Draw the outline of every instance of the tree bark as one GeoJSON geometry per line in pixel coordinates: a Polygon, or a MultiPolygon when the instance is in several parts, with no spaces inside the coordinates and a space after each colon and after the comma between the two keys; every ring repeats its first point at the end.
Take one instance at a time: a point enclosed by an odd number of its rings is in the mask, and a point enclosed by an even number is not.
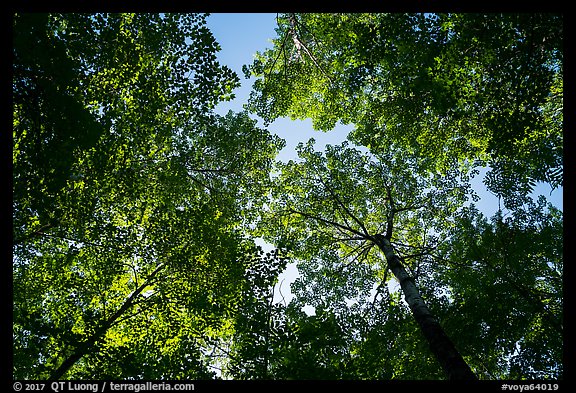
{"type": "Polygon", "coordinates": [[[429,344],[431,350],[442,367],[448,379],[453,380],[477,380],[477,376],[473,373],[437,320],[430,311],[421,296],[413,278],[407,272],[400,259],[395,253],[388,238],[377,234],[374,238],[376,244],[384,254],[386,258],[388,266],[399,282],[407,303],[422,332],[429,344]]]}

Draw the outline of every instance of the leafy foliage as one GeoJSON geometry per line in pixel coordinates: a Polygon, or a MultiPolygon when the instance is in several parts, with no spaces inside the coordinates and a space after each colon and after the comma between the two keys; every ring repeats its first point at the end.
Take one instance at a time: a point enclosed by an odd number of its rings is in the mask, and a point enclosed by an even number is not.
{"type": "Polygon", "coordinates": [[[271,161],[284,142],[262,130],[245,114],[214,115],[209,110],[238,84],[238,77],[215,61],[216,43],[204,23],[204,15],[52,15],[16,15],[14,19],[14,227],[14,375],[18,378],[109,378],[212,377],[200,355],[205,341],[227,331],[245,278],[243,229],[251,225],[267,191],[271,161]]]}
{"type": "Polygon", "coordinates": [[[267,331],[272,338],[263,348],[253,347],[241,355],[244,362],[267,353],[265,374],[251,374],[279,378],[331,378],[420,379],[442,378],[442,374],[408,308],[391,281],[392,277],[382,256],[369,242],[370,234],[391,232],[391,242],[435,315],[473,370],[482,378],[560,378],[562,374],[561,358],[562,338],[562,214],[551,206],[546,213],[544,199],[526,204],[511,211],[512,217],[504,221],[501,214],[494,217],[491,226],[474,207],[462,207],[470,191],[467,187],[467,176],[456,170],[449,176],[434,176],[420,169],[416,161],[402,156],[391,148],[386,155],[372,155],[347,146],[328,146],[324,154],[313,150],[313,140],[299,146],[300,160],[278,165],[281,170],[273,194],[270,215],[261,222],[261,233],[270,241],[283,246],[297,259],[300,276],[291,287],[296,297],[287,307],[262,301],[261,306],[275,323],[255,328],[256,332],[267,331]],[[323,349],[310,345],[301,327],[310,323],[317,327],[314,334],[323,349]],[[306,316],[301,310],[305,306],[315,307],[316,316],[306,316]],[[392,215],[393,226],[385,225],[392,215]]]}
{"type": "Polygon", "coordinates": [[[562,16],[552,14],[312,14],[279,14],[277,33],[273,48],[264,51],[244,73],[258,78],[250,99],[250,109],[269,122],[282,116],[312,119],[315,128],[328,131],[339,122],[356,125],[350,138],[376,153],[387,149],[391,141],[401,146],[407,154],[423,157],[431,170],[446,170],[455,158],[460,162],[488,163],[493,171],[486,184],[511,206],[532,190],[536,181],[549,182],[554,188],[562,184],[562,132],[563,86],[562,16]]]}
{"type": "MultiPolygon", "coordinates": [[[[270,217],[262,221],[262,231],[266,239],[290,250],[296,258],[311,260],[317,258],[342,264],[340,258],[332,254],[335,250],[344,255],[354,256],[364,248],[368,248],[361,235],[368,234],[386,234],[388,221],[393,215],[394,227],[400,230],[389,234],[399,247],[409,244],[424,248],[434,247],[437,236],[431,232],[442,233],[450,224],[445,220],[469,198],[471,192],[467,176],[456,169],[444,175],[424,172],[416,160],[400,156],[400,151],[391,146],[388,151],[377,154],[364,153],[345,142],[339,146],[328,146],[325,154],[313,151],[313,139],[297,147],[301,162],[277,163],[281,172],[273,190],[273,200],[270,206],[270,217]]],[[[364,249],[366,258],[371,259],[369,251],[364,249]]],[[[381,257],[372,261],[377,264],[381,257]]]]}
{"type": "Polygon", "coordinates": [[[539,379],[548,378],[557,379],[562,377],[563,288],[563,237],[562,212],[546,204],[544,198],[507,213],[506,218],[501,210],[489,221],[473,207],[464,210],[457,220],[458,224],[449,241],[443,244],[440,254],[441,258],[433,274],[434,282],[446,287],[449,301],[445,305],[445,325],[447,329],[460,332],[470,344],[476,347],[478,369],[483,369],[487,377],[513,379],[526,378],[539,379]]]}
{"type": "MultiPolygon", "coordinates": [[[[14,169],[15,199],[19,204],[14,211],[23,212],[29,209],[41,216],[41,222],[59,220],[57,209],[51,201],[55,194],[64,189],[69,180],[88,175],[85,170],[89,164],[109,172],[116,172],[167,147],[175,130],[188,130],[188,134],[208,119],[207,110],[239,83],[229,68],[217,64],[213,52],[218,48],[205,26],[203,16],[127,14],[97,15],[79,14],[59,15],[37,14],[17,14],[14,18],[14,72],[13,76],[14,116],[14,169]]],[[[14,226],[21,231],[25,223],[14,226]]]]}
{"type": "MultiPolygon", "coordinates": [[[[423,171],[416,161],[400,157],[399,152],[392,147],[384,154],[371,155],[349,147],[346,142],[339,146],[328,146],[325,154],[313,150],[313,139],[298,147],[300,160],[278,165],[281,170],[273,192],[269,216],[262,221],[261,232],[267,240],[286,248],[299,261],[298,266],[302,279],[296,281],[293,287],[301,304],[314,306],[317,310],[330,310],[353,320],[366,311],[367,298],[375,288],[379,289],[389,284],[389,279],[395,276],[402,283],[403,278],[398,275],[400,271],[393,268],[389,257],[381,246],[377,236],[385,236],[403,258],[400,267],[404,276],[408,268],[412,276],[418,276],[430,260],[427,256],[437,245],[438,237],[447,230],[447,220],[467,198],[468,188],[465,175],[455,169],[445,176],[429,174],[423,171]],[[362,299],[354,312],[349,311],[351,300],[362,299]]],[[[390,364],[386,372],[397,377],[405,375],[401,364],[390,364]]],[[[425,345],[418,350],[424,352],[427,365],[420,370],[435,370],[428,376],[437,374],[437,366],[430,367],[429,352],[425,345]]],[[[410,337],[412,344],[423,342],[418,329],[412,322],[410,337]]],[[[415,310],[412,305],[404,311],[418,319],[429,313],[421,309],[415,310]]],[[[347,323],[346,335],[358,330],[347,323]]],[[[345,345],[357,344],[359,333],[345,345]]],[[[426,338],[433,333],[421,325],[426,338]]],[[[413,295],[403,292],[406,298],[413,295]]]]}

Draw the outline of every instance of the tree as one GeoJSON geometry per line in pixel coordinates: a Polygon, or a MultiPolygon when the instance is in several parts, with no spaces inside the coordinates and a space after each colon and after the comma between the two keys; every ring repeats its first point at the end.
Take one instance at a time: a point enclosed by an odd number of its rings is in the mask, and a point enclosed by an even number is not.
{"type": "Polygon", "coordinates": [[[217,44],[205,24],[205,15],[163,14],[16,14],[13,21],[14,38],[13,111],[14,115],[13,190],[14,377],[35,379],[52,378],[213,378],[204,351],[210,341],[227,332],[247,278],[246,254],[252,252],[245,231],[256,217],[267,192],[272,161],[283,142],[260,128],[245,113],[216,116],[210,110],[239,84],[236,74],[216,62],[217,44]]]}
{"type": "Polygon", "coordinates": [[[299,145],[299,155],[303,162],[279,164],[281,170],[271,206],[271,216],[264,221],[263,233],[269,241],[293,252],[294,257],[302,260],[304,271],[315,268],[320,260],[333,264],[332,272],[322,271],[316,273],[331,281],[335,291],[346,291],[346,277],[343,272],[349,264],[364,263],[369,264],[381,280],[379,284],[386,285],[388,270],[398,280],[406,301],[432,352],[449,379],[472,379],[476,378],[457,349],[428,308],[415,283],[419,268],[418,261],[436,247],[437,235],[446,230],[446,221],[465,199],[468,187],[456,169],[445,175],[426,176],[416,161],[402,158],[392,148],[386,153],[372,157],[346,145],[328,147],[325,156],[312,150],[314,140],[310,140],[306,146],[299,145]],[[375,245],[379,252],[373,252],[375,245]]]}
{"type": "MultiPolygon", "coordinates": [[[[425,331],[441,329],[451,343],[445,347],[456,348],[471,370],[482,379],[562,378],[562,212],[545,203],[544,197],[509,211],[507,219],[500,211],[488,222],[474,206],[462,206],[468,192],[467,176],[457,170],[446,176],[434,176],[418,167],[417,161],[400,157],[391,148],[385,156],[364,153],[347,145],[329,146],[324,154],[314,151],[311,142],[299,146],[299,161],[281,164],[270,215],[262,222],[261,230],[268,240],[285,247],[297,261],[301,277],[291,286],[296,299],[283,309],[278,305],[272,309],[276,319],[272,335],[277,338],[268,345],[270,374],[278,378],[375,379],[431,379],[455,376],[454,365],[442,360],[446,353],[434,346],[435,334],[425,331]],[[305,316],[301,310],[306,304],[315,307],[316,317],[305,316]],[[427,317],[440,321],[440,327],[429,327],[427,317]],[[319,342],[308,341],[311,330],[319,342]],[[389,281],[395,278],[398,282],[399,291],[389,281]]],[[[252,346],[241,360],[254,359],[260,351],[252,346]]]]}
{"type": "Polygon", "coordinates": [[[272,48],[262,52],[244,72],[257,78],[249,102],[250,109],[269,122],[284,115],[299,119],[311,118],[315,128],[328,132],[338,122],[356,125],[350,139],[375,153],[386,150],[391,142],[401,146],[407,154],[423,157],[430,170],[446,170],[452,163],[452,158],[478,166],[490,165],[491,171],[485,181],[491,191],[503,197],[508,206],[521,205],[537,182],[548,182],[554,188],[562,184],[563,35],[561,15],[549,14],[368,14],[308,14],[278,14],[277,37],[272,48]]]}

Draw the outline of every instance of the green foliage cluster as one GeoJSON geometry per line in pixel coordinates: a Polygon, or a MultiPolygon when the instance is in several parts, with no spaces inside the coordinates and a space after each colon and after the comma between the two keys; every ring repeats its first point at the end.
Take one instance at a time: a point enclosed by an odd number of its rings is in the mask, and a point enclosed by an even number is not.
{"type": "Polygon", "coordinates": [[[13,16],[13,378],[21,379],[442,379],[447,376],[423,326],[403,284],[409,281],[474,374],[481,379],[558,379],[563,377],[563,212],[528,195],[537,181],[562,186],[563,37],[561,16],[549,14],[280,14],[274,47],[262,53],[244,71],[257,77],[248,108],[268,122],[282,116],[312,119],[316,128],[329,132],[338,121],[356,125],[347,142],[316,151],[313,138],[297,147],[298,159],[282,163],[274,160],[286,142],[258,127],[248,113],[214,114],[216,103],[232,98],[240,78],[215,58],[220,47],[206,26],[206,14],[40,14],[13,16]],[[469,182],[484,163],[492,168],[485,180],[488,188],[504,199],[506,208],[488,220],[470,203],[479,201],[469,182]],[[288,303],[274,294],[283,290],[277,280],[289,263],[296,263],[300,275],[290,287],[293,297],[288,303]],[[258,245],[262,238],[274,247],[268,252],[258,245]]]}
{"type": "Polygon", "coordinates": [[[468,161],[493,168],[486,182],[490,190],[504,197],[509,206],[518,205],[537,182],[550,182],[554,188],[562,184],[563,34],[562,16],[553,14],[402,14],[319,14],[279,14],[277,33],[273,48],[265,50],[244,72],[257,78],[248,107],[268,122],[285,115],[295,119],[311,118],[315,128],[328,132],[339,122],[356,125],[350,139],[376,153],[387,149],[390,143],[401,145],[406,154],[420,156],[431,169],[444,170],[450,167],[454,157],[461,163],[468,161]]]}
{"type": "Polygon", "coordinates": [[[500,210],[489,221],[473,207],[464,210],[458,215],[457,224],[449,242],[443,244],[439,257],[443,261],[429,277],[435,283],[449,287],[449,303],[445,323],[446,329],[458,332],[463,341],[475,342],[474,349],[479,354],[476,361],[488,378],[533,379],[558,378],[563,374],[561,368],[563,331],[563,235],[562,212],[552,206],[548,206],[542,196],[538,201],[527,203],[523,208],[512,211],[505,217],[500,210]]]}

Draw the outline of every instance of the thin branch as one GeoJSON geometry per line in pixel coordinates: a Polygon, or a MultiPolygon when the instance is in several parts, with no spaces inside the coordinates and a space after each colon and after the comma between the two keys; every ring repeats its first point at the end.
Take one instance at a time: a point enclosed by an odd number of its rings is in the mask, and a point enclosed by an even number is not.
{"type": "Polygon", "coordinates": [[[332,196],[342,208],[359,226],[363,231],[366,236],[368,236],[368,232],[362,221],[357,218],[348,208],[342,201],[338,196],[334,190],[326,183],[324,182],[319,173],[319,177],[318,179],[322,184],[329,192],[332,196]]]}
{"type": "Polygon", "coordinates": [[[366,246],[366,245],[365,241],[363,241],[351,251],[349,252],[345,255],[340,258],[343,260],[345,260],[353,254],[361,249],[366,246]]]}
{"type": "MultiPolygon", "coordinates": [[[[273,62],[272,65],[269,70],[269,73],[273,70],[277,61],[279,57],[282,52],[282,49],[285,47],[287,38],[290,34],[289,35],[289,31],[286,31],[282,43],[280,47],[281,49],[278,53],[273,62]]],[[[278,27],[280,27],[279,21],[278,18],[278,13],[276,16],[276,19],[278,27]]],[[[286,69],[286,64],[285,67],[286,69]]]]}
{"type": "MultiPolygon", "coordinates": [[[[341,274],[343,270],[354,263],[358,260],[362,260],[366,258],[368,254],[371,249],[375,244],[373,242],[369,242],[367,243],[363,243],[360,250],[355,257],[351,260],[347,262],[342,264],[338,269],[338,274],[341,274]]],[[[351,255],[352,255],[352,252],[345,257],[346,258],[351,255]]],[[[357,250],[359,248],[356,248],[353,252],[357,250]]]]}
{"type": "MultiPolygon", "coordinates": [[[[149,307],[142,307],[133,313],[127,314],[119,318],[109,325],[109,328],[116,326],[123,322],[136,316],[141,314],[149,309],[152,306],[147,306],[149,307]]],[[[136,299],[132,304],[134,305],[138,304],[138,305],[142,304],[146,304],[148,303],[138,301],[138,299],[136,299]]]]}
{"type": "Polygon", "coordinates": [[[365,318],[367,313],[372,310],[374,309],[376,302],[378,296],[382,293],[381,289],[384,288],[388,293],[388,288],[385,286],[388,280],[388,275],[389,269],[387,265],[386,265],[383,279],[377,287],[375,291],[375,293],[371,303],[370,302],[370,307],[365,309],[362,315],[362,318],[365,318]]]}
{"type": "MultiPolygon", "coordinates": [[[[350,234],[347,232],[343,229],[339,227],[336,227],[337,232],[343,236],[347,236],[350,234]]],[[[364,238],[366,237],[361,237],[364,238]]]]}
{"type": "Polygon", "coordinates": [[[160,263],[156,268],[137,289],[127,298],[123,304],[107,321],[104,325],[106,327],[110,325],[126,311],[134,302],[134,301],[140,294],[144,289],[152,283],[154,278],[158,273],[166,264],[160,263]]]}
{"type": "Polygon", "coordinates": [[[400,252],[401,255],[402,253],[402,259],[411,259],[423,256],[428,256],[431,254],[428,252],[423,252],[412,254],[407,254],[400,252]]]}
{"type": "Polygon", "coordinates": [[[228,174],[230,173],[227,168],[210,169],[204,168],[192,168],[187,165],[186,164],[186,169],[193,172],[206,173],[211,173],[228,174]]]}
{"type": "Polygon", "coordinates": [[[355,241],[366,240],[366,238],[364,237],[349,237],[339,238],[332,235],[331,236],[334,242],[340,242],[355,241]]]}
{"type": "MultiPolygon", "coordinates": [[[[217,342],[213,342],[211,343],[215,349],[217,349],[223,353],[227,357],[236,362],[238,362],[238,360],[233,353],[232,354],[228,348],[222,348],[217,342]]],[[[219,354],[214,356],[210,355],[209,357],[218,358],[223,356],[219,354]]],[[[214,353],[214,350],[211,352],[214,353]]]]}
{"type": "Polygon", "coordinates": [[[306,30],[312,37],[314,41],[314,42],[321,45],[326,49],[322,41],[318,40],[311,30],[304,24],[302,23],[296,18],[295,20],[296,24],[306,30]]]}
{"type": "Polygon", "coordinates": [[[298,25],[300,25],[298,22],[296,17],[294,13],[290,13],[290,21],[292,29],[293,35],[293,39],[298,48],[302,47],[306,53],[310,58],[314,64],[322,73],[328,80],[333,85],[333,81],[320,65],[318,63],[315,57],[311,52],[307,46],[300,40],[299,36],[301,36],[301,32],[298,25]]]}
{"type": "Polygon", "coordinates": [[[352,227],[352,226],[348,220],[347,217],[348,216],[339,209],[335,209],[334,214],[340,217],[346,225],[348,227],[352,227]]]}
{"type": "Polygon", "coordinates": [[[287,72],[289,61],[286,52],[286,45],[282,46],[281,51],[283,58],[284,63],[283,72],[283,77],[285,83],[287,79],[287,72]]]}
{"type": "Polygon", "coordinates": [[[396,241],[392,243],[396,246],[407,248],[422,250],[432,251],[436,249],[438,247],[436,246],[414,246],[406,244],[404,244],[396,241]]]}
{"type": "Polygon", "coordinates": [[[216,192],[216,190],[211,186],[203,183],[203,182],[191,175],[188,175],[188,176],[192,181],[197,183],[202,187],[208,190],[213,194],[217,193],[216,192]]]}
{"type": "MultiPolygon", "coordinates": [[[[367,230],[362,221],[357,218],[348,208],[339,197],[335,191],[322,179],[322,176],[318,170],[316,170],[318,177],[310,178],[305,178],[315,182],[319,182],[329,192],[332,197],[348,216],[352,218],[364,232],[364,236],[369,236],[367,230]]],[[[349,228],[350,226],[344,215],[341,214],[341,216],[346,223],[349,228]]],[[[332,177],[329,175],[330,179],[332,177]]]]}
{"type": "Polygon", "coordinates": [[[139,287],[138,278],[138,274],[134,265],[133,264],[123,263],[121,264],[128,267],[132,270],[134,277],[134,283],[135,281],[136,288],[139,287]]]}
{"type": "Polygon", "coordinates": [[[281,290],[282,289],[282,285],[285,279],[282,279],[282,281],[280,283],[278,291],[281,297],[282,297],[282,301],[285,307],[287,306],[287,304],[285,300],[285,298],[281,290]]]}
{"type": "Polygon", "coordinates": [[[221,372],[223,371],[222,368],[215,366],[212,364],[208,363],[207,365],[206,363],[206,366],[220,371],[221,372]]]}
{"type": "Polygon", "coordinates": [[[373,307],[375,303],[377,296],[381,293],[381,289],[385,286],[388,280],[388,276],[389,270],[388,265],[385,265],[385,269],[384,276],[383,280],[382,280],[376,289],[374,297],[373,296],[372,307],[373,307]]]}
{"type": "Polygon", "coordinates": [[[289,214],[290,213],[297,214],[314,220],[319,221],[344,230],[355,234],[360,237],[365,238],[367,238],[367,236],[360,232],[354,229],[347,226],[345,226],[336,222],[319,217],[306,213],[294,210],[295,209],[288,209],[289,214]]]}
{"type": "Polygon", "coordinates": [[[394,214],[395,213],[412,210],[417,210],[426,207],[425,203],[420,205],[411,205],[399,208],[395,208],[394,210],[394,214]]]}
{"type": "Polygon", "coordinates": [[[358,256],[361,257],[358,259],[362,260],[366,259],[370,251],[376,244],[373,242],[368,242],[367,245],[358,256]]]}

